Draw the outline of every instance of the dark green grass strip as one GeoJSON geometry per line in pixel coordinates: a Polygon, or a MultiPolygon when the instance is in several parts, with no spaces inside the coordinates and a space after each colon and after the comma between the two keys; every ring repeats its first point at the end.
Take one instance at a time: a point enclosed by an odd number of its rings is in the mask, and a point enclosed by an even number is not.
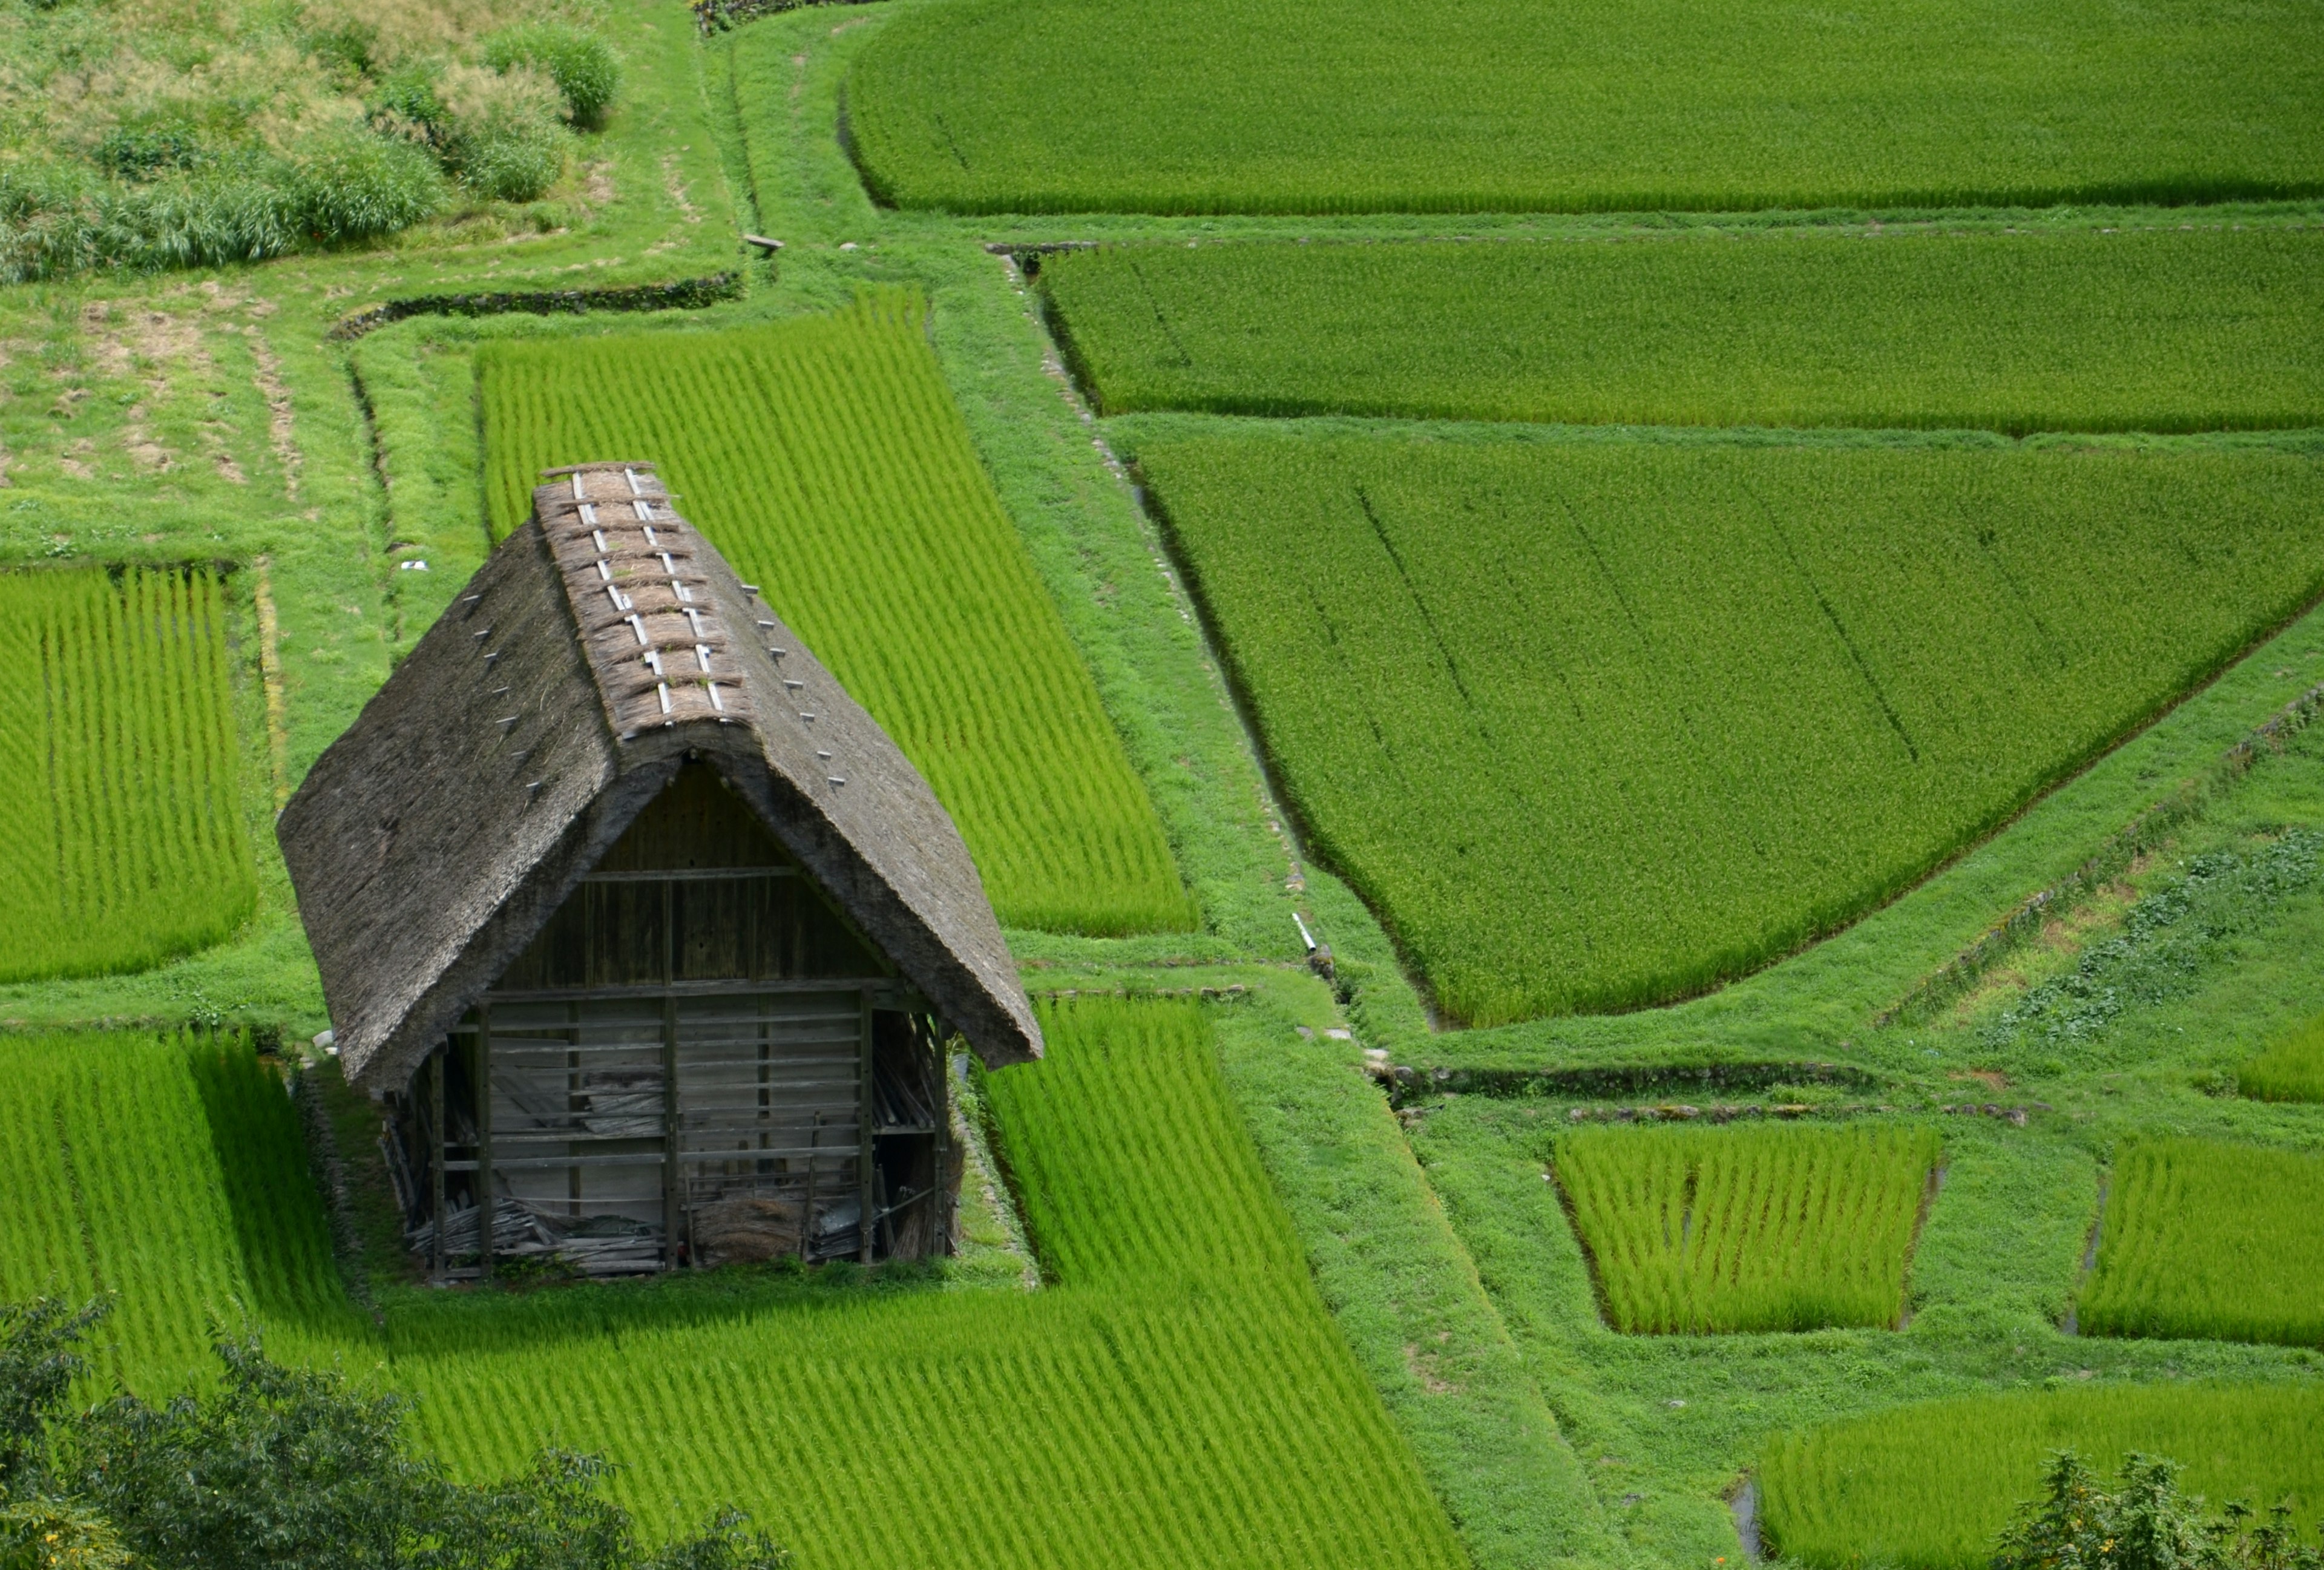
{"type": "Polygon", "coordinates": [[[1107,413],[1166,409],[1252,415],[1346,414],[1589,423],[2172,431],[2324,425],[2324,229],[2206,229],[2133,232],[1687,235],[1618,242],[1278,243],[1114,247],[1048,258],[1040,282],[1081,374],[1107,413]]]}
{"type": "Polygon", "coordinates": [[[1774,0],[1681,0],[1615,7],[1563,0],[1424,0],[1387,7],[1338,0],[964,0],[904,14],[867,47],[847,86],[852,143],[875,195],[904,206],[965,211],[1332,212],[1655,210],[2189,201],[2314,193],[2324,181],[2324,14],[2301,0],[2159,0],[2130,13],[2093,0],[1880,0],[1839,8],[1774,0]]]}
{"type": "Polygon", "coordinates": [[[2290,453],[1626,443],[1272,436],[1156,439],[1137,454],[1226,646],[1279,775],[1316,846],[1381,912],[1448,1013],[1478,1024],[1651,1003],[1716,985],[1849,919],[1921,878],[2311,600],[2324,583],[2323,466],[2290,453]]]}
{"type": "Polygon", "coordinates": [[[1990,1562],[1993,1541],[2018,1503],[2035,1495],[2044,1458],[2069,1447],[2107,1472],[2130,1450],[2168,1456],[2183,1464],[2186,1489],[2218,1503],[2237,1498],[2263,1508],[2288,1499],[2303,1527],[2324,1501],[2324,1388],[2194,1384],[2067,1389],[1965,1398],[1895,1409],[1777,1437],[1759,1467],[1763,1525],[1780,1559],[1823,1570],[1881,1564],[1901,1570],[1976,1570],[1990,1562]]]}

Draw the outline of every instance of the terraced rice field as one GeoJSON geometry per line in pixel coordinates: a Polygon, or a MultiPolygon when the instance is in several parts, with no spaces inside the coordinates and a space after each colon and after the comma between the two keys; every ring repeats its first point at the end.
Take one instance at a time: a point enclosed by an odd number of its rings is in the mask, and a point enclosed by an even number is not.
{"type": "Polygon", "coordinates": [[[1090,676],[977,457],[923,334],[919,306],[884,295],[837,314],[727,332],[611,337],[488,346],[479,356],[492,519],[497,535],[523,522],[540,469],[615,454],[658,462],[686,511],[899,743],[954,817],[1005,925],[1102,935],[1190,928],[1196,918],[1151,799],[1130,766],[1090,676]]]}
{"type": "Polygon", "coordinates": [[[1300,1244],[1227,1097],[1202,1004],[1091,1000],[1043,1012],[1049,1058],[991,1076],[986,1086],[1045,1270],[1041,1289],[960,1288],[902,1272],[850,1284],[843,1270],[801,1284],[752,1270],[521,1294],[390,1290],[383,1331],[337,1301],[312,1188],[282,1172],[300,1156],[284,1098],[246,1052],[213,1069],[179,1043],[63,1038],[0,1046],[11,1089],[0,1114],[0,1290],[121,1288],[123,1363],[165,1382],[200,1366],[204,1307],[254,1301],[278,1353],[342,1361],[418,1393],[423,1438],[471,1477],[503,1474],[545,1441],[604,1452],[624,1465],[613,1487],[650,1529],[689,1526],[721,1501],[744,1506],[806,1563],[864,1566],[1385,1566],[1456,1570],[1469,1560],[1312,1282],[1300,1244]],[[928,1501],[929,1509],[864,1510],[866,1497],[928,1501]],[[298,1214],[253,1207],[274,1192],[298,1214]],[[311,1301],[326,1281],[340,1313],[311,1301]]]}
{"type": "Polygon", "coordinates": [[[2223,1141],[2178,1139],[2130,1143],[2117,1157],[2106,1205],[2095,1271],[2079,1297],[2080,1327],[2086,1334],[2236,1340],[2324,1346],[2324,1157],[2223,1141]]]}
{"type": "Polygon", "coordinates": [[[1923,1196],[1939,1157],[1938,1136],[1926,1129],[1778,1127],[1602,1129],[1570,1132],[1557,1143],[1553,1169],[1595,1269],[1609,1323],[1621,1332],[1666,1334],[1806,1330],[1841,1325],[1894,1326],[1904,1309],[1905,1270],[1923,1196]]]}
{"type": "Polygon", "coordinates": [[[2018,1503],[2036,1495],[2043,1463],[2055,1451],[2070,1447],[2101,1470],[2112,1471],[2129,1450],[2170,1456],[2183,1464],[2185,1490],[2220,1503],[2238,1498],[2263,1509],[2289,1499],[2304,1528],[2324,1504],[2324,1390],[2312,1384],[2241,1386],[2181,1382],[2163,1386],[2089,1387],[1969,1397],[1888,1410],[1779,1437],[1767,1447],[1757,1470],[1763,1527],[1780,1558],[1823,1570],[1864,1564],[1888,1564],[1901,1570],[1979,1570],[1990,1563],[1993,1541],[2018,1503]]]}
{"type": "Polygon", "coordinates": [[[2141,230],[1715,232],[1609,240],[1128,245],[1047,257],[1038,275],[1052,322],[1105,413],[1165,409],[1268,416],[1330,414],[1603,423],[2170,431],[2311,426],[2324,421],[2324,230],[2182,228],[2141,230]]]}
{"type": "Polygon", "coordinates": [[[2243,1094],[2264,1101],[2294,1102],[2324,1102],[2324,1016],[2309,1021],[2287,1033],[2238,1069],[2238,1085],[2243,1094]]]}
{"type": "Polygon", "coordinates": [[[229,638],[222,586],[211,572],[59,570],[0,573],[0,659],[11,672],[0,706],[0,983],[140,969],[228,937],[251,914],[256,889],[239,795],[236,734],[228,672],[229,638]]]}
{"type": "Polygon", "coordinates": [[[1478,1024],[1650,1003],[1697,992],[1775,958],[1907,887],[2209,674],[2324,588],[2318,461],[2285,454],[2145,449],[1270,435],[1188,436],[1176,424],[1136,449],[1312,845],[1380,910],[1449,1014],[1478,1024]]]}
{"type": "Polygon", "coordinates": [[[2315,192],[2324,160],[2324,82],[2301,64],[2324,54],[2324,18],[2290,0],[2236,9],[2165,0],[2128,23],[2109,10],[2054,0],[2026,5],[1886,0],[1845,11],[1695,0],[1646,8],[1434,0],[1384,10],[1341,0],[971,0],[901,16],[866,48],[847,84],[848,131],[873,195],[901,206],[964,212],[1309,213],[1716,210],[2198,200],[2315,192]]]}
{"type": "Polygon", "coordinates": [[[116,1310],[100,1334],[109,1371],[147,1394],[172,1390],[208,1362],[208,1325],[235,1328],[254,1314],[292,1347],[315,1345],[315,1332],[357,1325],[341,1292],[322,1206],[309,1178],[295,1122],[280,1079],[235,1039],[120,1034],[0,1039],[0,1079],[8,1088],[0,1110],[0,1298],[116,1293],[116,1310]]]}

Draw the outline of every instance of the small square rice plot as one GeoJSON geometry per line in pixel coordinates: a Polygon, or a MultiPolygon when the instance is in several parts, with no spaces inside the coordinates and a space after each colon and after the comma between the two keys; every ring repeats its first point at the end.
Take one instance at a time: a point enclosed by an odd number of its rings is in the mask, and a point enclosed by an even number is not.
{"type": "Polygon", "coordinates": [[[1586,1129],[1563,1136],[1554,1153],[1554,1174],[1592,1265],[1606,1320],[1617,1331],[1642,1334],[1803,1331],[1830,1326],[1895,1326],[1904,1312],[1906,1267],[1941,1149],[1934,1130],[1897,1125],[1830,1128],[1780,1126],[1586,1129]]]}
{"type": "Polygon", "coordinates": [[[2132,1141],[2117,1152],[2102,1212],[2096,1266],[2076,1305],[2080,1329],[2086,1334],[2324,1345],[2324,1157],[2222,1141],[2182,1138],[2132,1141]]]}
{"type": "Polygon", "coordinates": [[[0,983],[140,970],[228,937],[253,912],[256,886],[241,803],[225,596],[218,575],[208,569],[34,570],[0,573],[0,660],[13,675],[0,691],[0,983]]]}

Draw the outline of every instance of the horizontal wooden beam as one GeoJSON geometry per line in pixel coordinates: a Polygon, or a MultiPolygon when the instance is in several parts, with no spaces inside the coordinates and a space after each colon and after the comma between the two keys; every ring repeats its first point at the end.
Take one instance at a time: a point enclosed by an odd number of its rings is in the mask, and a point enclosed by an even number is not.
{"type": "Polygon", "coordinates": [[[801,875],[801,870],[795,866],[740,867],[625,870],[597,870],[584,875],[583,883],[636,883],[678,882],[697,882],[793,878],[801,875]]]}

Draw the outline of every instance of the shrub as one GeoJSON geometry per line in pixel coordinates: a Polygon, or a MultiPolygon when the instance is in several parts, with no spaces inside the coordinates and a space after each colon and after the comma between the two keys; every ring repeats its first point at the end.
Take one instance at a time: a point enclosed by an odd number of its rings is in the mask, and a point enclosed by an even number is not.
{"type": "Polygon", "coordinates": [[[609,1464],[595,1457],[547,1449],[522,1473],[492,1484],[456,1483],[438,1459],[413,1450],[404,1436],[410,1398],[362,1392],[339,1372],[284,1368],[265,1357],[255,1339],[217,1342],[221,1380],[157,1406],[128,1394],[76,1411],[67,1399],[70,1378],[86,1371],[79,1343],[100,1313],[43,1299],[26,1306],[0,1305],[0,1418],[44,1440],[0,1477],[9,1489],[0,1517],[0,1568],[122,1565],[122,1547],[152,1565],[259,1566],[527,1565],[574,1570],[782,1570],[789,1556],[730,1510],[715,1515],[703,1531],[654,1554],[641,1548],[629,1513],[597,1492],[609,1464]]]}
{"type": "Polygon", "coordinates": [[[491,199],[522,203],[538,198],[559,177],[564,165],[567,134],[557,122],[555,90],[545,78],[527,67],[499,74],[460,68],[447,72],[439,95],[445,105],[442,148],[447,162],[471,193],[491,199]]]}
{"type": "Polygon", "coordinates": [[[2024,1505],[1997,1542],[1992,1570],[2055,1570],[2067,1565],[2087,1570],[2319,1570],[2324,1556],[2300,1542],[2287,1507],[2276,1506],[2264,1527],[2247,1527],[2253,1512],[2246,1503],[2229,1502],[2219,1519],[2208,1517],[2203,1498],[2181,1493],[2176,1463],[2134,1453],[2125,1457],[2117,1486],[2110,1492],[2071,1450],[2051,1457],[2042,1497],[2024,1505]]]}
{"type": "Polygon", "coordinates": [[[122,180],[145,180],[167,171],[195,169],[211,161],[196,131],[181,124],[147,122],[117,126],[99,142],[91,155],[97,165],[107,173],[122,180]]]}
{"type": "Polygon", "coordinates": [[[433,212],[442,200],[442,182],[434,162],[420,146],[358,131],[350,131],[326,142],[301,160],[295,177],[298,208],[304,229],[314,237],[330,244],[365,239],[401,230],[433,212]]]}
{"type": "Polygon", "coordinates": [[[568,24],[545,22],[523,24],[503,31],[484,41],[484,60],[498,72],[529,65],[544,72],[552,79],[564,102],[566,118],[578,126],[598,126],[619,91],[621,65],[610,46],[597,34],[568,24]]]}

